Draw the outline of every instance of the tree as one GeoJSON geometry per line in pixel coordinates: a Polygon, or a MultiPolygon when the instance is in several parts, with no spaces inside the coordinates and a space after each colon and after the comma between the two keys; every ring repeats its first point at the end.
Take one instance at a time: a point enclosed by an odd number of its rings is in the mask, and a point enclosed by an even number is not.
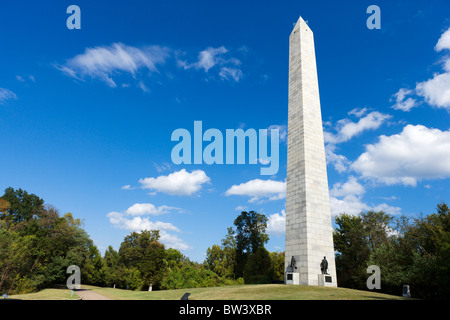
{"type": "Polygon", "coordinates": [[[273,268],[269,252],[262,246],[258,248],[257,247],[256,252],[250,254],[245,265],[243,273],[245,284],[257,284],[270,283],[273,277],[273,268]]]}
{"type": "Polygon", "coordinates": [[[44,205],[44,201],[35,195],[19,189],[7,188],[0,202],[0,291],[10,293],[26,293],[58,283],[64,283],[67,277],[66,270],[69,265],[74,264],[82,267],[89,253],[89,246],[93,242],[81,227],[81,222],[70,214],[60,217],[58,210],[50,205],[44,205]]]}
{"type": "Polygon", "coordinates": [[[0,197],[10,205],[7,209],[0,210],[0,219],[7,221],[8,225],[12,223],[17,223],[23,221],[29,220],[41,210],[44,203],[44,200],[33,194],[29,194],[28,192],[21,189],[15,190],[11,187],[5,189],[4,195],[0,197]]]}
{"type": "Polygon", "coordinates": [[[165,269],[165,262],[164,264],[165,252],[164,245],[158,241],[160,237],[158,230],[143,230],[141,233],[133,232],[130,235],[126,236],[120,247],[119,252],[120,260],[123,265],[128,268],[137,268],[144,283],[149,286],[151,283],[156,290],[159,286],[163,277],[165,269]]]}
{"type": "Polygon", "coordinates": [[[257,249],[264,246],[265,243],[270,239],[266,231],[268,218],[264,215],[253,211],[248,212],[244,211],[235,219],[234,224],[236,227],[236,260],[234,274],[235,272],[235,277],[243,277],[244,268],[248,257],[251,253],[256,253],[257,249]]]}
{"type": "Polygon", "coordinates": [[[270,252],[271,265],[273,270],[273,280],[280,281],[284,281],[284,275],[285,253],[283,252],[270,252]]]}
{"type": "Polygon", "coordinates": [[[450,213],[447,205],[443,203],[437,205],[437,212],[424,217],[409,219],[402,217],[398,219],[398,231],[396,236],[390,238],[388,242],[371,252],[370,263],[379,265],[381,269],[382,288],[389,293],[399,293],[403,284],[409,284],[415,297],[427,299],[450,299],[450,293],[450,249],[450,213]]]}
{"type": "Polygon", "coordinates": [[[382,245],[387,243],[390,237],[389,231],[392,230],[389,226],[393,219],[391,216],[381,211],[379,212],[370,211],[361,213],[357,216],[343,214],[335,217],[336,228],[333,232],[334,250],[338,252],[336,256],[336,269],[339,286],[361,289],[366,289],[366,280],[367,276],[366,271],[368,264],[370,253],[382,245]]]}

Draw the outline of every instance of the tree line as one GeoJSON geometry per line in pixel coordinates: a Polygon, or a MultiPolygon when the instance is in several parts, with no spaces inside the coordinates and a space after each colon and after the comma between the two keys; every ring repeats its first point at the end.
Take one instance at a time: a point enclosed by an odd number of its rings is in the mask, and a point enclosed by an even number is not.
{"type": "Polygon", "coordinates": [[[235,220],[236,230],[231,227],[221,246],[214,246],[208,248],[206,260],[202,263],[194,262],[174,248],[166,248],[160,241],[159,230],[145,230],[139,233],[134,231],[125,237],[118,251],[109,246],[103,256],[83,228],[83,223],[70,213],[61,216],[58,210],[36,195],[20,189],[7,188],[0,198],[0,293],[17,294],[33,292],[57,284],[64,284],[68,276],[66,272],[69,265],[80,266],[82,283],[87,284],[137,290],[148,290],[149,286],[156,290],[216,286],[270,281],[276,269],[281,280],[284,259],[279,259],[282,253],[270,253],[262,246],[269,240],[265,230],[267,226],[267,218],[254,212],[244,212],[235,220]]]}
{"type": "Polygon", "coordinates": [[[367,290],[366,281],[369,275],[366,271],[368,266],[375,265],[380,268],[381,292],[397,295],[401,294],[403,285],[409,285],[412,297],[424,299],[450,299],[450,211],[446,203],[437,204],[436,212],[428,215],[421,215],[417,217],[396,217],[383,212],[370,211],[361,213],[357,216],[344,214],[335,217],[336,226],[333,235],[336,257],[336,263],[338,286],[363,290],[367,290]]]}
{"type": "MultiPolygon", "coordinates": [[[[159,230],[145,230],[139,233],[132,232],[124,238],[118,251],[109,246],[103,256],[83,228],[83,223],[70,213],[61,216],[58,210],[37,196],[20,189],[7,188],[0,200],[0,293],[16,294],[31,292],[58,284],[65,284],[67,266],[74,265],[80,266],[82,283],[134,290],[148,290],[149,286],[156,290],[245,284],[284,282],[284,252],[269,252],[264,246],[269,239],[266,229],[268,220],[266,216],[253,211],[244,211],[236,218],[219,244],[215,244],[208,248],[203,263],[194,262],[177,250],[165,247],[160,241],[159,230]]],[[[394,216],[382,211],[362,212],[358,215],[341,214],[335,217],[335,227],[333,231],[338,286],[362,290],[366,290],[367,266],[377,265],[381,272],[381,292],[399,295],[404,284],[409,285],[413,297],[428,299],[450,299],[450,210],[445,203],[437,204],[436,213],[414,217],[394,216]]]]}

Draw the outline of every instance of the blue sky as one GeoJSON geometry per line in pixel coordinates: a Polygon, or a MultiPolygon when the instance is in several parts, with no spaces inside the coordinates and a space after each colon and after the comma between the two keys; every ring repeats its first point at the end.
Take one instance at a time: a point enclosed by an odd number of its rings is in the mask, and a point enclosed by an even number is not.
{"type": "Polygon", "coordinates": [[[77,1],[17,1],[0,3],[0,151],[0,188],[21,188],[38,195],[64,213],[69,212],[85,221],[85,228],[102,252],[110,245],[117,249],[126,234],[145,228],[160,228],[164,244],[179,249],[193,260],[202,262],[208,247],[219,244],[241,209],[254,210],[269,216],[269,251],[284,250],[283,214],[285,209],[286,145],[289,35],[300,14],[308,22],[315,35],[318,70],[327,157],[331,208],[333,215],[343,212],[356,214],[362,210],[382,210],[397,215],[415,216],[433,212],[437,203],[449,200],[450,172],[450,3],[446,1],[139,1],[77,1]],[[203,129],[259,129],[278,128],[280,132],[280,170],[273,176],[260,175],[261,164],[175,165],[171,158],[173,131],[181,127],[193,133],[194,121],[202,121],[203,129]],[[377,4],[381,10],[381,30],[369,30],[366,25],[368,5],[377,4]],[[67,6],[77,4],[81,10],[81,30],[66,28],[67,6]]]}

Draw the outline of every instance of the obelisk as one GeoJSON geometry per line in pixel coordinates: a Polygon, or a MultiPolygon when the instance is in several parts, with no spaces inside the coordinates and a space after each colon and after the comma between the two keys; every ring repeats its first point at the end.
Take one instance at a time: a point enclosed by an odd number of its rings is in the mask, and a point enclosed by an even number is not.
{"type": "Polygon", "coordinates": [[[313,33],[306,22],[300,17],[290,36],[289,63],[289,98],[288,121],[288,149],[287,172],[285,260],[285,284],[337,286],[332,231],[327,174],[322,121],[314,41],[313,33]],[[321,263],[325,256],[329,266],[326,271],[321,271],[321,263]]]}

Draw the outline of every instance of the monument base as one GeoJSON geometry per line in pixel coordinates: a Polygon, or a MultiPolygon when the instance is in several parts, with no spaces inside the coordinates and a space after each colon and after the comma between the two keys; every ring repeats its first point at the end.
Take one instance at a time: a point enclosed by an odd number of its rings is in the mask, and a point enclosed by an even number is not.
{"type": "Polygon", "coordinates": [[[286,285],[299,285],[300,283],[300,277],[299,273],[292,272],[288,272],[287,274],[286,272],[286,282],[285,280],[286,285]]]}
{"type": "Polygon", "coordinates": [[[333,280],[331,275],[325,274],[318,274],[318,286],[326,286],[333,287],[333,280]]]}

